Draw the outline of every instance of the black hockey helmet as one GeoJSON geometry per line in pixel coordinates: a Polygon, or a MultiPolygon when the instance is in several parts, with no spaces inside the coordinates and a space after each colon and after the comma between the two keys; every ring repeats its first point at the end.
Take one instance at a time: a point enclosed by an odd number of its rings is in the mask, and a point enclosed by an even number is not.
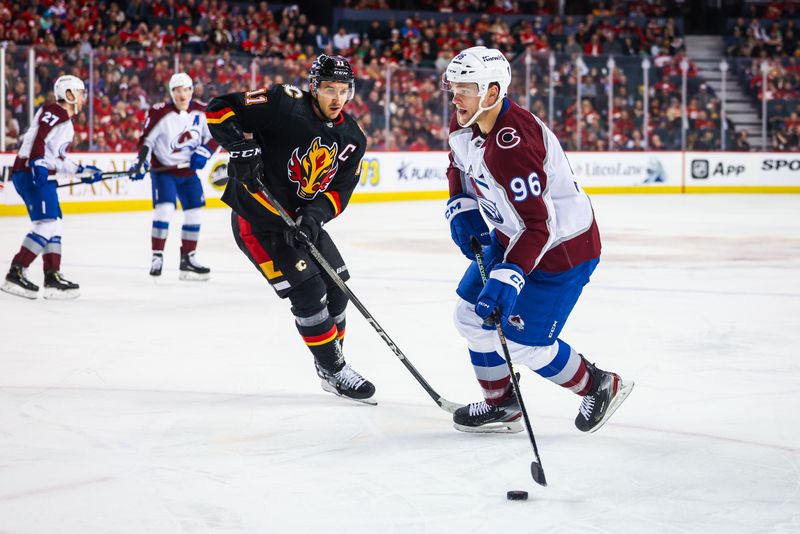
{"type": "Polygon", "coordinates": [[[354,95],[355,81],[355,77],[351,66],[348,60],[342,56],[338,55],[330,56],[321,53],[313,62],[309,70],[309,86],[312,91],[316,92],[321,81],[331,81],[347,83],[349,87],[348,100],[352,99],[354,95]]]}

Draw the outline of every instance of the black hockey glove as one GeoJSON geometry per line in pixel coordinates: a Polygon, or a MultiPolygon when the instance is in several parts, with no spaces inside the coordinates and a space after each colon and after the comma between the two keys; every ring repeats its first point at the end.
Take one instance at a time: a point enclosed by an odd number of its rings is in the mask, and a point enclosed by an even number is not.
{"type": "Polygon", "coordinates": [[[228,173],[229,177],[241,183],[251,192],[257,192],[260,188],[258,181],[262,178],[263,164],[261,157],[261,148],[257,142],[253,140],[243,140],[233,145],[229,148],[230,156],[228,166],[228,173]]]}
{"type": "Polygon", "coordinates": [[[295,221],[296,227],[287,229],[283,234],[288,245],[294,248],[308,244],[316,244],[318,238],[324,221],[322,214],[318,211],[312,208],[308,208],[301,213],[295,221]]]}

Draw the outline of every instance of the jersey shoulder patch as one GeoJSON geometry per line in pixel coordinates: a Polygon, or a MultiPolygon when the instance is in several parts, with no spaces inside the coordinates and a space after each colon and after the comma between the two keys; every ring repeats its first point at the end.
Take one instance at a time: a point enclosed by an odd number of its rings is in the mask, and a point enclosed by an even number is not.
{"type": "Polygon", "coordinates": [[[301,89],[294,85],[290,84],[282,84],[282,87],[285,94],[292,98],[297,99],[302,98],[303,94],[301,89]]]}
{"type": "Polygon", "coordinates": [[[144,130],[148,132],[152,130],[161,119],[170,113],[174,109],[170,103],[166,102],[160,102],[153,105],[147,113],[144,126],[144,130]]]}
{"type": "Polygon", "coordinates": [[[503,158],[513,154],[517,157],[533,153],[543,158],[545,150],[545,133],[544,128],[535,117],[518,106],[512,103],[508,111],[500,119],[487,140],[487,151],[493,154],[495,158],[503,158]]]}
{"type": "Polygon", "coordinates": [[[508,111],[502,116],[488,137],[485,146],[484,163],[496,180],[510,188],[514,195],[513,201],[521,201],[531,196],[540,196],[543,186],[541,180],[545,180],[544,165],[547,155],[544,127],[533,115],[512,103],[508,111]]]}

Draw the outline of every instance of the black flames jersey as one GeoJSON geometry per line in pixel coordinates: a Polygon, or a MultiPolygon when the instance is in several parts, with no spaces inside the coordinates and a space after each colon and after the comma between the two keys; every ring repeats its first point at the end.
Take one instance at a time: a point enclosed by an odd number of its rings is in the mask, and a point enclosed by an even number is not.
{"type": "MultiPolygon", "coordinates": [[[[336,217],[345,209],[358,182],[362,158],[366,148],[366,136],[353,118],[343,112],[333,121],[321,120],[313,111],[311,94],[291,85],[278,85],[244,93],[233,93],[215,98],[208,105],[206,115],[209,128],[213,137],[226,149],[243,139],[245,133],[251,133],[261,147],[264,170],[263,183],[281,205],[294,217],[299,209],[312,203],[329,215],[326,220],[336,217]]],[[[230,180],[221,199],[255,228],[260,230],[283,229],[285,225],[274,208],[263,194],[249,191],[235,180],[230,180]]]]}

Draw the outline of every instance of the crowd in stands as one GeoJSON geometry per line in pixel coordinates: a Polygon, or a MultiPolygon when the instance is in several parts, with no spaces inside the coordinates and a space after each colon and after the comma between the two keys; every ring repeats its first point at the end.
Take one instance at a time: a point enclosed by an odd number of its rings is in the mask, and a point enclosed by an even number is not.
{"type": "MultiPolygon", "coordinates": [[[[522,14],[544,16],[553,15],[559,13],[559,0],[342,0],[339,5],[346,8],[363,9],[429,11],[444,13],[483,13],[507,15],[522,14]]],[[[656,17],[675,16],[680,14],[679,4],[675,2],[646,0],[614,0],[608,1],[599,0],[586,2],[566,2],[574,6],[570,12],[600,16],[639,16],[656,17]]],[[[566,5],[568,10],[572,6],[566,5]]]]}
{"type": "Polygon", "coordinates": [[[798,35],[798,24],[800,20],[800,5],[794,2],[774,2],[764,6],[752,6],[751,18],[739,17],[733,21],[725,38],[725,50],[727,55],[733,58],[733,72],[760,110],[763,97],[768,100],[768,125],[770,145],[777,150],[788,151],[800,151],[800,78],[800,39],[798,35]],[[762,66],[766,66],[766,87],[762,66]]]}
{"type": "MultiPolygon", "coordinates": [[[[557,60],[553,78],[555,109],[552,126],[568,149],[643,149],[644,108],[641,57],[650,57],[648,144],[651,149],[681,148],[680,62],[686,57],[680,24],[671,15],[672,3],[647,0],[593,2],[585,15],[557,15],[557,2],[546,0],[521,1],[491,0],[357,0],[340,2],[340,7],[375,9],[412,9],[421,11],[404,19],[384,18],[359,25],[347,21],[334,29],[313,23],[294,5],[274,9],[265,1],[256,4],[213,0],[118,0],[57,0],[30,4],[0,0],[0,41],[8,41],[8,147],[12,149],[28,121],[27,48],[35,45],[37,62],[34,106],[41,105],[57,75],[68,72],[89,80],[89,57],[93,66],[93,112],[77,118],[75,149],[134,151],[144,115],[151,104],[168,99],[166,83],[176,66],[193,76],[197,98],[205,100],[217,95],[277,83],[290,83],[304,87],[308,64],[320,52],[349,56],[357,76],[357,94],[349,109],[367,131],[370,149],[438,150],[446,146],[449,103],[438,89],[440,73],[459,49],[481,44],[504,50],[515,69],[511,96],[547,121],[550,80],[548,59],[552,53],[557,60]],[[613,130],[608,136],[607,55],[615,56],[613,130]],[[581,121],[578,129],[576,101],[578,70],[582,78],[581,121]],[[530,57],[532,79],[528,95],[524,80],[526,55],[530,57]],[[426,15],[426,11],[454,14],[444,21],[426,15]],[[580,57],[587,67],[578,67],[580,57]]],[[[720,101],[689,64],[688,148],[714,148],[720,146],[720,101]]]]}
{"type": "MultiPolygon", "coordinates": [[[[644,138],[645,118],[643,72],[639,61],[617,61],[612,72],[608,69],[605,58],[598,62],[584,57],[585,67],[578,66],[573,60],[557,62],[553,76],[555,111],[551,125],[566,149],[608,150],[610,145],[614,150],[675,150],[681,148],[682,138],[681,75],[680,64],[686,57],[680,52],[674,55],[653,58],[648,92],[647,145],[644,138]],[[577,79],[580,70],[582,89],[580,105],[580,138],[576,111],[577,93],[577,79]],[[613,77],[613,104],[609,122],[609,77],[613,77]]],[[[688,99],[686,108],[687,130],[686,143],[687,149],[706,150],[720,148],[721,123],[721,103],[715,92],[698,78],[693,66],[690,62],[687,74],[688,99]]],[[[549,95],[540,89],[549,87],[550,82],[547,61],[533,62],[531,70],[533,91],[531,109],[538,117],[547,118],[549,95]]],[[[514,94],[524,94],[524,77],[519,76],[514,83],[514,94]]],[[[737,144],[731,124],[726,142],[728,149],[737,144]]],[[[522,103],[524,98],[520,97],[517,102],[522,103]]]]}

